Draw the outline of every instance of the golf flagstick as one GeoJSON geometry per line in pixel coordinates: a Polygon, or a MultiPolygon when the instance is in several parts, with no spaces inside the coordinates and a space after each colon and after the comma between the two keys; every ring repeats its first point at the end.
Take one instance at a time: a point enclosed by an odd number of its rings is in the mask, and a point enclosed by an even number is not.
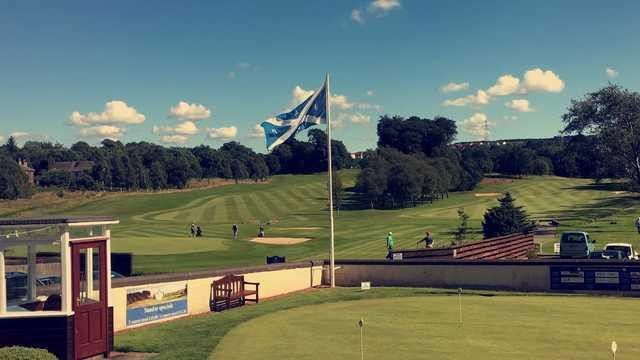
{"type": "Polygon", "coordinates": [[[358,324],[360,328],[360,346],[361,356],[361,360],[364,360],[364,352],[363,339],[364,323],[364,319],[360,319],[358,323],[358,324]]]}
{"type": "Polygon", "coordinates": [[[462,310],[462,301],[461,303],[462,288],[459,288],[458,291],[459,309],[459,326],[462,326],[463,321],[462,310]]]}

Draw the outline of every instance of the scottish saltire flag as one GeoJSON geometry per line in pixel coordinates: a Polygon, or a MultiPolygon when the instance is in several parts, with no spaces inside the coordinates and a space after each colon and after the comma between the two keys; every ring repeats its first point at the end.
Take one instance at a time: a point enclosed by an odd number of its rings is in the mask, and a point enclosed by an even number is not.
{"type": "Polygon", "coordinates": [[[327,85],[326,80],[322,87],[316,91],[304,101],[289,112],[280,114],[273,118],[267,120],[260,125],[264,128],[267,148],[269,152],[289,138],[297,133],[317,124],[325,124],[327,117],[326,101],[327,97],[327,85]]]}

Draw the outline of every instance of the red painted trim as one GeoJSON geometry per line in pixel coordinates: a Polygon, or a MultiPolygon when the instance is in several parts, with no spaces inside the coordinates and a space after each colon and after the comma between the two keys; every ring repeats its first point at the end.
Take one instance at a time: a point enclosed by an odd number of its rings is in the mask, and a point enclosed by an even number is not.
{"type": "MultiPolygon", "coordinates": [[[[108,300],[107,277],[111,275],[107,273],[106,237],[102,240],[98,240],[75,242],[71,242],[72,264],[72,306],[76,320],[74,328],[74,358],[79,359],[108,352],[108,300]],[[81,270],[80,249],[98,248],[99,254],[100,277],[99,281],[100,287],[100,298],[98,302],[93,304],[78,306],[77,300],[80,294],[80,276],[81,270]],[[104,341],[104,346],[100,346],[95,349],[90,349],[84,354],[80,346],[80,335],[87,335],[81,333],[79,317],[99,309],[101,313],[101,320],[100,324],[102,337],[100,341],[104,341]]],[[[90,322],[88,326],[92,326],[90,322]]]]}

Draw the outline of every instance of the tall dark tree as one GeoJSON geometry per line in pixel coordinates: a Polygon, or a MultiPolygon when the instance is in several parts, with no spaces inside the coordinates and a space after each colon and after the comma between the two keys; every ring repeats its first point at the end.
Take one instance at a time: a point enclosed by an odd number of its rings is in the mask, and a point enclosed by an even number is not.
{"type": "Polygon", "coordinates": [[[11,199],[11,200],[30,196],[32,192],[32,189],[25,174],[23,172],[17,163],[11,158],[9,156],[0,154],[0,174],[0,199],[11,199]]]}
{"type": "Polygon", "coordinates": [[[498,206],[488,209],[484,216],[484,221],[482,222],[484,237],[489,238],[517,233],[529,233],[535,229],[534,223],[523,208],[514,205],[515,200],[508,191],[504,197],[499,199],[500,204],[498,206]]]}
{"type": "Polygon", "coordinates": [[[5,151],[15,160],[17,157],[19,150],[20,150],[18,146],[14,136],[10,136],[4,146],[5,151]]]}
{"type": "Polygon", "coordinates": [[[332,185],[333,205],[335,210],[340,210],[343,203],[345,190],[339,173],[335,168],[332,172],[332,185]]]}
{"type": "Polygon", "coordinates": [[[567,134],[593,134],[600,140],[603,147],[609,155],[621,159],[624,163],[630,176],[636,185],[640,185],[640,93],[627,90],[615,85],[610,85],[599,90],[588,94],[582,100],[572,100],[571,105],[567,113],[563,115],[564,127],[563,132],[567,134]]]}
{"type": "Polygon", "coordinates": [[[167,173],[165,169],[162,164],[158,161],[154,161],[151,166],[149,177],[150,183],[152,188],[156,190],[166,188],[167,184],[167,173]]]}

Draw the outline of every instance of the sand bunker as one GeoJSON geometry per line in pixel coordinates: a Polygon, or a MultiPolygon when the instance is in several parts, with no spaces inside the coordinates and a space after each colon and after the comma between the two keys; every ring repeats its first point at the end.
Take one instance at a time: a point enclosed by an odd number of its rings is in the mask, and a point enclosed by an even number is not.
{"type": "Polygon", "coordinates": [[[489,197],[503,195],[500,193],[475,193],[474,195],[477,197],[489,197]]]}
{"type": "Polygon", "coordinates": [[[311,238],[302,238],[280,237],[257,237],[250,240],[250,241],[262,244],[277,245],[292,245],[302,243],[311,240],[311,238]]]}
{"type": "Polygon", "coordinates": [[[613,193],[617,195],[624,194],[628,193],[628,191],[614,191],[613,193]]]}

